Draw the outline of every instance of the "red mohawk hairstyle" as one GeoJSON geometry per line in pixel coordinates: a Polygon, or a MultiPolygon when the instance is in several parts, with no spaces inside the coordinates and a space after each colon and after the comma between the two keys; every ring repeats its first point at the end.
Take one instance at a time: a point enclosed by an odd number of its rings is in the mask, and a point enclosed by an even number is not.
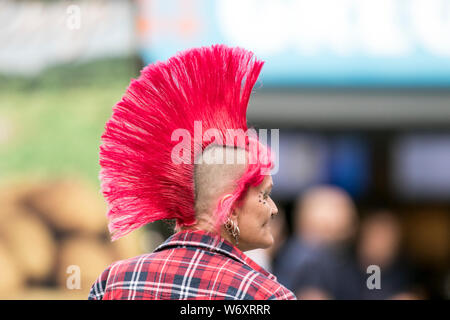
{"type": "MultiPolygon", "coordinates": [[[[190,163],[177,164],[172,159],[172,151],[179,141],[172,141],[172,133],[178,129],[185,129],[194,138],[194,121],[201,121],[203,132],[211,128],[216,128],[225,135],[226,129],[238,129],[247,130],[246,115],[247,107],[251,92],[264,63],[255,59],[253,53],[240,48],[232,48],[222,45],[216,45],[209,47],[196,48],[179,53],[165,62],[159,62],[146,66],[137,80],[133,79],[121,101],[114,106],[111,118],[107,121],[100,148],[100,172],[101,188],[108,205],[109,227],[113,241],[146,224],[160,219],[176,219],[178,226],[188,226],[195,223],[193,174],[194,170],[194,158],[208,145],[204,142],[191,148],[190,163]]],[[[243,181],[239,187],[245,186],[243,181]]]]}

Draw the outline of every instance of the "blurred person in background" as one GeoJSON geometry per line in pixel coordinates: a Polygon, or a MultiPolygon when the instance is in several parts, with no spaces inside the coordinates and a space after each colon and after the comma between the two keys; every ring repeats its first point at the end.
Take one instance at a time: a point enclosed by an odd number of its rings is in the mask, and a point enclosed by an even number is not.
{"type": "Polygon", "coordinates": [[[356,250],[361,279],[361,298],[366,299],[416,299],[423,298],[422,294],[419,294],[413,291],[413,273],[402,254],[401,247],[402,232],[398,218],[391,212],[387,210],[378,210],[370,213],[367,217],[362,220],[359,233],[356,250]],[[365,280],[368,276],[366,272],[368,266],[374,265],[379,267],[381,272],[380,289],[375,289],[369,290],[365,284],[365,280]]]}
{"type": "Polygon", "coordinates": [[[342,189],[330,186],[317,186],[308,190],[298,198],[294,218],[294,234],[288,241],[280,253],[275,265],[274,273],[278,276],[279,281],[293,291],[299,299],[353,299],[358,298],[357,273],[351,258],[351,241],[355,234],[357,223],[356,209],[350,196],[342,189]]]}

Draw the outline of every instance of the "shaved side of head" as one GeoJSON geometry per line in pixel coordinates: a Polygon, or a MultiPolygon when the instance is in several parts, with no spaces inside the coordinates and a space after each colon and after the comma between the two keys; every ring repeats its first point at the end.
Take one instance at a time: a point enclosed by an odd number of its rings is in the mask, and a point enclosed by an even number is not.
{"type": "Polygon", "coordinates": [[[210,145],[202,153],[199,163],[195,164],[194,173],[195,208],[196,218],[199,223],[206,222],[211,222],[212,215],[220,199],[224,194],[233,192],[237,185],[237,181],[245,172],[247,166],[248,158],[247,151],[241,148],[214,145],[210,145]]]}

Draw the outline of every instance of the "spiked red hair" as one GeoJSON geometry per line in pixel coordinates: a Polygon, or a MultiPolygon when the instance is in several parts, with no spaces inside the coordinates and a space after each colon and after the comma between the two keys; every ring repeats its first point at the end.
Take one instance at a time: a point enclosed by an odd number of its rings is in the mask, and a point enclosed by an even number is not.
{"type": "MultiPolygon", "coordinates": [[[[253,53],[240,48],[230,48],[224,45],[191,49],[177,54],[166,62],[159,62],[146,66],[137,80],[133,79],[121,101],[115,105],[111,118],[107,121],[100,148],[100,172],[101,188],[109,206],[108,210],[109,226],[113,241],[148,223],[162,219],[176,219],[178,227],[195,224],[193,175],[194,169],[194,159],[208,144],[204,142],[192,148],[190,164],[177,164],[172,161],[171,154],[174,147],[179,141],[171,141],[172,131],[182,128],[188,130],[193,138],[194,121],[202,121],[203,130],[216,128],[226,136],[226,129],[238,129],[247,130],[246,114],[249,97],[263,65],[262,61],[255,59],[253,53]]],[[[216,212],[219,216],[217,221],[223,221],[225,213],[241,198],[249,186],[261,183],[263,178],[258,170],[263,166],[273,167],[271,162],[264,164],[249,165],[246,174],[238,181],[238,187],[232,197],[223,202],[216,212]]]]}

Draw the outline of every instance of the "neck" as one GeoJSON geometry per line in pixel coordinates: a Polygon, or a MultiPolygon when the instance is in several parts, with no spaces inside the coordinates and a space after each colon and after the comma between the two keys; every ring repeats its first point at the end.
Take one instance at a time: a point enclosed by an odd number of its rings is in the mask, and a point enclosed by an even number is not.
{"type": "Polygon", "coordinates": [[[222,225],[219,230],[217,230],[212,222],[208,220],[204,219],[197,219],[197,222],[193,225],[181,228],[180,231],[189,230],[195,231],[196,230],[200,230],[212,233],[218,235],[219,235],[224,239],[236,246],[236,242],[235,240],[229,232],[228,233],[222,225]]]}

